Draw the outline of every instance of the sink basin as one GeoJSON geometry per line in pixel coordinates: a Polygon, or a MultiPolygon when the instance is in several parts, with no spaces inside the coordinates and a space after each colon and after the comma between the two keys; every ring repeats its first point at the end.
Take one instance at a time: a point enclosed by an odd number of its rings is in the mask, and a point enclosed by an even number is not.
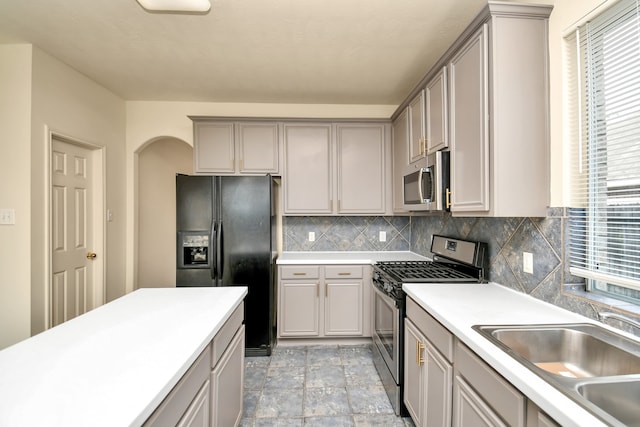
{"type": "Polygon", "coordinates": [[[631,379],[612,382],[593,382],[580,385],[577,388],[578,393],[587,400],[592,403],[624,424],[630,426],[640,426],[640,407],[638,403],[640,400],[640,379],[631,379]]]}
{"type": "Polygon", "coordinates": [[[508,348],[539,368],[556,375],[574,378],[581,378],[633,374],[640,373],[640,357],[620,348],[620,340],[616,334],[614,342],[610,342],[609,334],[603,335],[603,331],[608,331],[593,325],[575,325],[573,326],[508,327],[492,328],[488,329],[491,336],[508,348]]]}
{"type": "Polygon", "coordinates": [[[477,325],[472,327],[494,344],[559,390],[608,424],[617,426],[630,425],[640,425],[640,343],[596,324],[579,323],[575,324],[531,325],[477,325]]]}

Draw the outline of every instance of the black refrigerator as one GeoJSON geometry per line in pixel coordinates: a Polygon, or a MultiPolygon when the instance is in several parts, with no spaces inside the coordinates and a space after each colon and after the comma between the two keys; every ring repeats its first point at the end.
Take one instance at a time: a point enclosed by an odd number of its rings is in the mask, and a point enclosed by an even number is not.
{"type": "Polygon", "coordinates": [[[270,176],[189,176],[180,174],[176,176],[177,238],[177,260],[176,287],[248,286],[248,294],[245,300],[246,356],[271,355],[274,338],[274,309],[275,211],[272,203],[273,181],[270,176]]]}

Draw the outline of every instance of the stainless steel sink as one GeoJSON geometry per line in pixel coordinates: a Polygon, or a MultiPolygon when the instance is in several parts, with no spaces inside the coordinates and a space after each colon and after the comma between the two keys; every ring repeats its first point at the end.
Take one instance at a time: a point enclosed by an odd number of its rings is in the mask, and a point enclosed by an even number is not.
{"type": "Polygon", "coordinates": [[[640,425],[640,379],[628,379],[611,382],[605,381],[596,381],[578,385],[577,390],[580,395],[590,402],[615,418],[625,425],[634,426],[640,425]]]}
{"type": "Polygon", "coordinates": [[[640,351],[640,342],[628,338],[603,327],[593,324],[574,324],[532,325],[477,325],[473,328],[501,349],[608,424],[615,425],[640,425],[640,351]]]}

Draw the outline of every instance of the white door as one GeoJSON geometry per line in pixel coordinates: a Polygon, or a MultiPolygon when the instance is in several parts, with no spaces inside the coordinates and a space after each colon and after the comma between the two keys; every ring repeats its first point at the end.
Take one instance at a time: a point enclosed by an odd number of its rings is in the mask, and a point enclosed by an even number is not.
{"type": "Polygon", "coordinates": [[[93,150],[54,138],[52,140],[51,165],[51,226],[52,286],[50,294],[51,327],[82,314],[93,307],[94,289],[94,259],[102,255],[94,253],[94,223],[93,218],[94,198],[93,183],[94,177],[93,150]]]}

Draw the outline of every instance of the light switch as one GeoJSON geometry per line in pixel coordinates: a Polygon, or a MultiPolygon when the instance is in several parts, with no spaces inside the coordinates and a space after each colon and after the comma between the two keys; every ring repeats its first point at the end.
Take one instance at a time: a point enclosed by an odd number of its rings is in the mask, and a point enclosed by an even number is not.
{"type": "Polygon", "coordinates": [[[312,242],[315,241],[315,232],[311,231],[308,234],[308,241],[312,242]]]}
{"type": "Polygon", "coordinates": [[[15,223],[15,209],[10,209],[4,208],[6,209],[0,209],[0,225],[14,225],[15,223]]]}
{"type": "Polygon", "coordinates": [[[382,242],[386,242],[386,231],[379,231],[379,241],[382,242]]]}

